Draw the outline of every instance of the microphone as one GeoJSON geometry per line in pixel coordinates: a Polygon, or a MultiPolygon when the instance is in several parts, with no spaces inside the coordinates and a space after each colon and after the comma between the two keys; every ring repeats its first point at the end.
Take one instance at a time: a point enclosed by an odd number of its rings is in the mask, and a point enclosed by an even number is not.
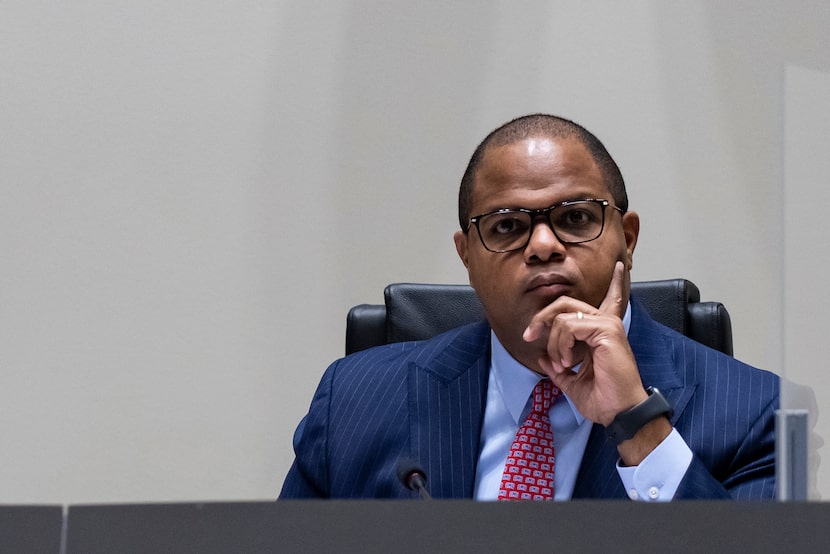
{"type": "Polygon", "coordinates": [[[397,465],[397,476],[401,483],[409,490],[418,492],[420,496],[423,500],[430,500],[431,498],[425,487],[426,479],[426,473],[418,462],[408,458],[402,458],[397,465]]]}

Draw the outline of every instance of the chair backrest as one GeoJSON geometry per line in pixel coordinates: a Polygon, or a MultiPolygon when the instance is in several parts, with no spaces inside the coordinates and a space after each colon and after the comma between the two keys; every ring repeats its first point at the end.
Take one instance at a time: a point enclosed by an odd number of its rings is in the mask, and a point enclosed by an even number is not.
{"type": "MultiPolygon", "coordinates": [[[[484,319],[483,309],[473,289],[467,285],[453,285],[398,283],[387,286],[384,292],[385,305],[362,304],[352,308],[347,315],[346,350],[348,354],[374,346],[396,342],[426,339],[458,326],[484,319]]],[[[632,283],[632,296],[636,297],[655,320],[699,342],[729,355],[733,354],[731,322],[727,309],[720,302],[701,302],[698,288],[690,281],[683,279],[636,282],[632,283]]]]}

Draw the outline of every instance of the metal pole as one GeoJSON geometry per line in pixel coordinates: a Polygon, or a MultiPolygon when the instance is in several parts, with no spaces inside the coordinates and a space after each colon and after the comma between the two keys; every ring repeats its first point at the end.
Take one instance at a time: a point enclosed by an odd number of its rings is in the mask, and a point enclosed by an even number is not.
{"type": "Polygon", "coordinates": [[[808,411],[800,409],[783,409],[776,411],[775,433],[776,441],[776,498],[780,501],[807,501],[808,479],[808,411]]]}

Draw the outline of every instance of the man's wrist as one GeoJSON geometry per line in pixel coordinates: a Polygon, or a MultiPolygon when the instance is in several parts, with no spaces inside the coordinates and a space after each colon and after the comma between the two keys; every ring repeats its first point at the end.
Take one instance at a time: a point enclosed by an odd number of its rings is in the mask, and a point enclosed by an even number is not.
{"type": "Polygon", "coordinates": [[[631,439],[646,425],[655,419],[664,416],[669,419],[673,416],[673,410],[657,388],[649,386],[646,390],[648,395],[646,399],[629,409],[618,414],[615,418],[606,428],[608,438],[618,444],[631,439]]]}
{"type": "Polygon", "coordinates": [[[671,433],[673,428],[667,418],[663,417],[658,417],[645,425],[630,439],[624,441],[617,445],[618,453],[620,457],[620,465],[628,467],[637,466],[659,446],[671,433]]]}

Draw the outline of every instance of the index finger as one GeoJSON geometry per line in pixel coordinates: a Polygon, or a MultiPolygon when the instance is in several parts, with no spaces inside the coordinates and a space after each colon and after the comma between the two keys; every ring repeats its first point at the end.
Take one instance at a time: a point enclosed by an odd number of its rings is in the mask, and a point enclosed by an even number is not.
{"type": "Polygon", "coordinates": [[[607,292],[602,302],[599,307],[600,312],[608,314],[612,314],[622,318],[626,307],[624,303],[624,291],[629,288],[630,275],[622,261],[617,261],[615,265],[611,281],[607,292]]]}

